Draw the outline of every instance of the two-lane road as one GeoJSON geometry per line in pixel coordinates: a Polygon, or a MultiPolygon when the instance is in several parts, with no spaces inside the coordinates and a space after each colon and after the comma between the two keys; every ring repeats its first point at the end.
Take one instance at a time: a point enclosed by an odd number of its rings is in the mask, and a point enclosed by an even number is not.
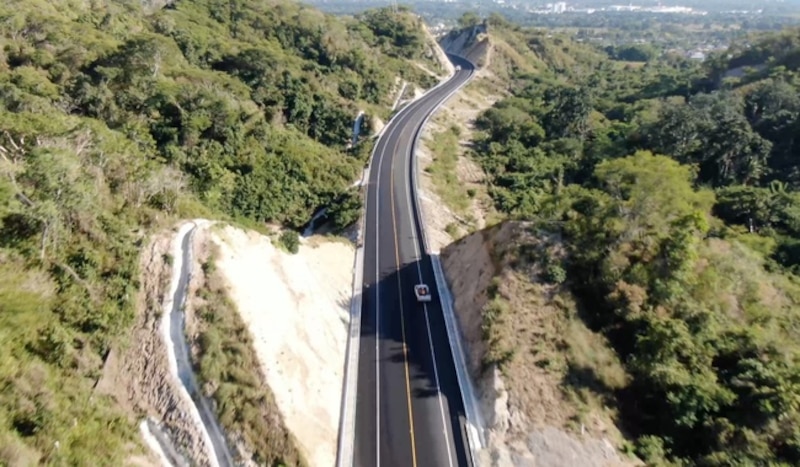
{"type": "Polygon", "coordinates": [[[412,149],[415,137],[426,117],[452,93],[466,82],[474,71],[472,64],[458,57],[450,57],[460,68],[450,80],[400,111],[386,128],[374,151],[368,184],[365,221],[361,337],[359,348],[354,456],[354,467],[448,467],[469,465],[463,418],[464,411],[430,258],[425,254],[412,184],[412,149]],[[433,292],[433,300],[425,305],[416,301],[412,286],[425,282],[433,292]]]}

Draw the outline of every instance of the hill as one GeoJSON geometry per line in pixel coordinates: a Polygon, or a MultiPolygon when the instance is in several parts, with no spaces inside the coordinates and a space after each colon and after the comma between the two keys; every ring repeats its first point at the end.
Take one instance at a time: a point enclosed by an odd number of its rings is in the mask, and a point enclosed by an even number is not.
{"type": "Polygon", "coordinates": [[[443,48],[461,54],[480,66],[482,73],[490,73],[493,77],[492,81],[499,90],[511,86],[517,77],[536,74],[548,70],[564,73],[589,72],[604,58],[604,54],[593,48],[573,41],[566,33],[542,29],[524,28],[507,20],[499,14],[493,14],[479,23],[467,13],[461,22],[477,23],[464,29],[457,29],[449,32],[440,41],[443,48]]]}
{"type": "Polygon", "coordinates": [[[757,81],[773,74],[785,71],[797,71],[800,66],[800,31],[796,28],[789,28],[780,32],[767,34],[752,34],[745,39],[735,42],[727,52],[714,54],[707,60],[709,69],[708,82],[711,86],[720,86],[724,79],[747,72],[743,82],[757,81]]]}
{"type": "MultiPolygon", "coordinates": [[[[455,296],[467,295],[456,307],[471,352],[472,367],[490,424],[490,455],[494,465],[555,463],[583,451],[566,440],[606,439],[620,451],[633,454],[653,465],[795,465],[800,459],[797,441],[800,432],[797,327],[800,293],[796,254],[797,180],[800,77],[792,66],[794,30],[758,38],[750,50],[772,50],[759,55],[763,68],[745,80],[716,80],[719,71],[756,63],[748,51],[732,50],[729,58],[704,65],[667,54],[656,54],[639,63],[627,62],[564,36],[510,26],[497,21],[482,33],[490,51],[483,86],[509,89],[508,95],[477,116],[468,143],[470,159],[483,170],[473,194],[486,190],[497,220],[456,234],[465,237],[442,249],[444,265],[455,296]],[[484,258],[483,267],[464,264],[465,258],[484,258]],[[555,427],[568,436],[547,438],[555,427]]],[[[602,464],[609,454],[596,451],[585,462],[602,464]]]]}
{"type": "MultiPolygon", "coordinates": [[[[235,2],[212,0],[161,2],[118,0],[105,2],[10,0],[0,6],[0,347],[0,464],[120,465],[143,450],[135,422],[142,414],[92,390],[111,350],[129,348],[131,327],[142,292],[138,259],[149,235],[182,218],[204,216],[262,227],[266,222],[292,227],[302,227],[317,208],[332,205],[330,213],[337,225],[347,225],[359,203],[350,188],[369,154],[368,129],[355,147],[349,147],[352,124],[359,110],[386,118],[398,78],[430,86],[438,69],[420,22],[406,11],[373,10],[356,19],[340,20],[292,2],[243,0],[235,2]]],[[[260,451],[261,459],[279,460],[281,453],[260,451]]]]}

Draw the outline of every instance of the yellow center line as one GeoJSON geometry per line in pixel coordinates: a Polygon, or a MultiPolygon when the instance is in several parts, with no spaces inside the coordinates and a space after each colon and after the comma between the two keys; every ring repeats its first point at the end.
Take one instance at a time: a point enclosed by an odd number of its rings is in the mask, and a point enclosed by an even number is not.
{"type": "Polygon", "coordinates": [[[399,252],[399,244],[397,234],[397,224],[395,211],[394,188],[394,153],[396,155],[397,145],[394,146],[392,155],[390,185],[390,201],[393,224],[393,233],[395,241],[395,249],[397,269],[397,278],[400,306],[401,327],[403,350],[406,384],[409,421],[412,458],[412,466],[416,467],[417,463],[416,456],[414,428],[411,400],[410,387],[410,374],[407,355],[406,335],[405,330],[403,312],[403,293],[400,278],[400,272],[401,266],[399,252]]]}

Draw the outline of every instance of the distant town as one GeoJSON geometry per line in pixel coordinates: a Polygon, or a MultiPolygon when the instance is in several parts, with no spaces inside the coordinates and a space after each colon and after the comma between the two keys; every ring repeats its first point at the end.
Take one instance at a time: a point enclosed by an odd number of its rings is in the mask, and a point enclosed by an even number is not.
{"type": "Polygon", "coordinates": [[[411,9],[425,20],[434,34],[442,34],[457,26],[459,18],[466,13],[474,13],[485,18],[495,14],[521,25],[560,30],[573,35],[577,41],[594,43],[603,47],[624,44],[648,44],[656,47],[665,53],[681,55],[692,60],[705,60],[711,52],[727,49],[734,41],[746,41],[747,32],[777,30],[800,23],[800,0],[639,0],[626,2],[618,0],[580,0],[552,2],[531,0],[305,0],[325,11],[336,14],[355,14],[368,9],[386,6],[411,9]]]}
{"type": "MultiPolygon", "coordinates": [[[[501,0],[493,0],[493,2],[499,5],[508,5],[514,8],[519,8],[531,13],[535,13],[544,15],[549,14],[558,14],[570,12],[575,13],[584,13],[591,14],[600,11],[627,12],[671,13],[678,13],[690,15],[707,15],[708,11],[700,10],[686,6],[670,6],[660,5],[652,6],[636,5],[632,3],[625,5],[610,5],[606,7],[594,8],[571,5],[566,2],[547,3],[543,8],[533,8],[523,3],[514,4],[501,0]]],[[[762,13],[762,9],[751,12],[757,14],[762,13]]]]}
{"type": "Polygon", "coordinates": [[[751,1],[745,0],[722,0],[718,1],[686,0],[678,2],[651,0],[643,0],[627,2],[598,0],[547,2],[531,0],[414,0],[410,1],[394,0],[316,0],[311,3],[333,5],[360,4],[376,6],[394,4],[402,5],[419,4],[454,4],[468,6],[474,9],[482,9],[490,4],[499,5],[528,12],[543,14],[555,14],[573,12],[577,13],[614,12],[639,12],[697,14],[707,14],[710,10],[717,13],[760,14],[766,9],[785,8],[800,9],[800,1],[772,0],[751,1]]]}
{"type": "Polygon", "coordinates": [[[775,15],[794,15],[800,18],[800,0],[762,0],[757,2],[745,0],[723,0],[713,1],[691,0],[664,1],[652,0],[640,0],[625,3],[618,0],[587,0],[548,2],[529,0],[347,0],[310,0],[309,3],[320,6],[324,10],[336,13],[352,12],[374,7],[392,5],[407,5],[419,13],[434,12],[442,16],[453,15],[460,11],[470,10],[479,12],[496,11],[523,12],[538,15],[577,14],[604,14],[629,13],[638,14],[645,13],[703,16],[710,14],[742,16],[775,15]]]}
{"type": "MultiPolygon", "coordinates": [[[[509,2],[505,0],[491,0],[491,2],[500,5],[506,5],[511,8],[537,14],[548,14],[581,13],[592,14],[598,12],[637,12],[670,13],[702,15],[708,14],[708,12],[685,6],[668,6],[659,4],[654,6],[639,5],[631,3],[624,5],[611,5],[604,7],[591,7],[575,5],[564,2],[549,3],[541,7],[532,6],[529,2],[509,2]]],[[[752,11],[751,13],[760,14],[762,9],[752,11]]],[[[454,2],[457,0],[446,0],[445,1],[454,2]]]]}

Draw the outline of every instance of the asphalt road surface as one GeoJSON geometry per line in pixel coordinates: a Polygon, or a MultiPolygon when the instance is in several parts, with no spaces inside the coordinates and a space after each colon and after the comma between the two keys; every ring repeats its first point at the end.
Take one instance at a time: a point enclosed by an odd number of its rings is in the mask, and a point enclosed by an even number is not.
{"type": "Polygon", "coordinates": [[[430,258],[425,254],[411,181],[413,141],[425,118],[452,92],[465,83],[474,71],[473,65],[461,58],[451,56],[451,60],[462,67],[448,82],[401,110],[385,130],[376,147],[368,180],[364,241],[364,273],[361,333],[358,366],[354,460],[355,467],[445,467],[469,465],[464,420],[464,411],[430,258]],[[427,284],[432,293],[432,301],[424,304],[417,302],[413,286],[421,282],[427,284]]]}

